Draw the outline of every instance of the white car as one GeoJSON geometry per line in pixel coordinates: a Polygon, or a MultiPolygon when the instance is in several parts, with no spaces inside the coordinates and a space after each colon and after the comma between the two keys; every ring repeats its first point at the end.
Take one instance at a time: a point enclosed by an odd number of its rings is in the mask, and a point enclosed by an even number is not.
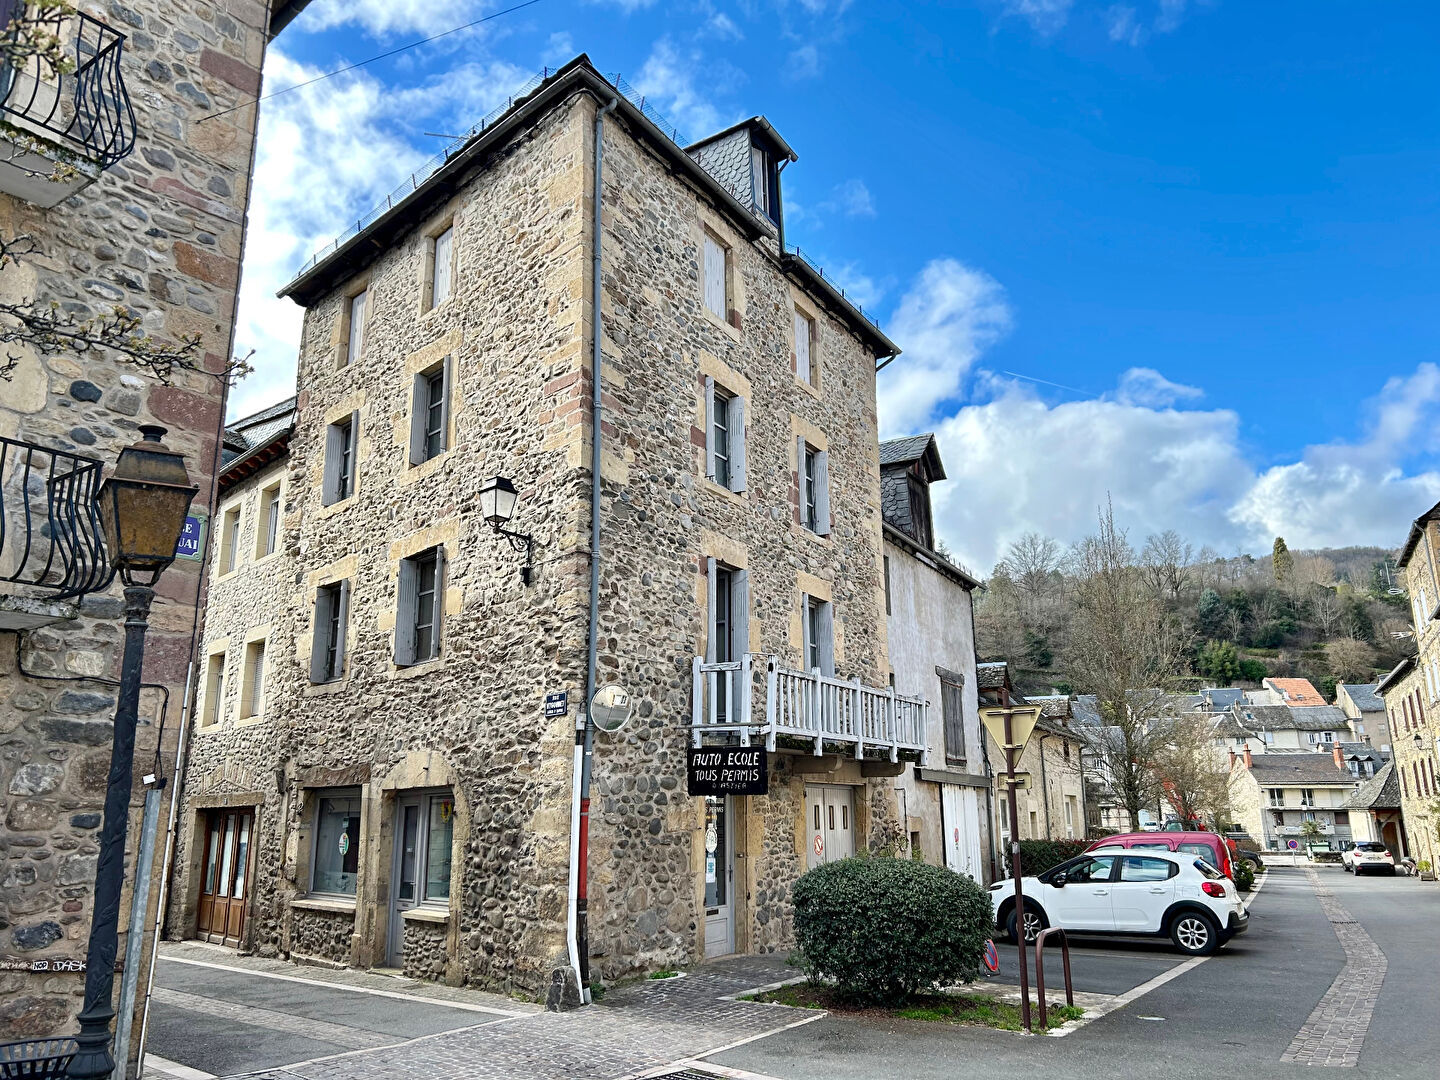
{"type": "Polygon", "coordinates": [[[1342,864],[1344,869],[1355,874],[1375,872],[1396,875],[1396,865],[1392,853],[1383,843],[1374,841],[1363,841],[1342,852],[1342,864]]]}
{"type": "MultiPolygon", "coordinates": [[[[1060,927],[1076,933],[1169,936],[1178,950],[1190,955],[1208,955],[1248,927],[1248,913],[1233,882],[1206,861],[1190,853],[1143,850],[1086,853],[1037,875],[1022,878],[1025,898],[1025,939],[1032,942],[1044,927],[1060,927]]],[[[1006,878],[989,887],[998,925],[1016,943],[1019,931],[1015,911],[1013,879],[1006,878]]]]}

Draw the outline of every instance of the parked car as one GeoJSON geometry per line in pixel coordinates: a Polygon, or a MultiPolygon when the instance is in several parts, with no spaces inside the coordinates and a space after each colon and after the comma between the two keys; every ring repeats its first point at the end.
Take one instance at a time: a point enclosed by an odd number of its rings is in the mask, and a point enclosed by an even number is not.
{"type": "Polygon", "coordinates": [[[1142,832],[1117,834],[1093,842],[1086,850],[1090,852],[1112,848],[1167,851],[1200,855],[1233,881],[1235,849],[1233,843],[1213,832],[1164,832],[1158,833],[1142,832]]]}
{"type": "Polygon", "coordinates": [[[1160,831],[1167,832],[1194,832],[1207,831],[1202,823],[1192,820],[1184,820],[1177,818],[1167,819],[1160,831]]]}
{"type": "Polygon", "coordinates": [[[1392,854],[1385,844],[1375,841],[1360,841],[1341,853],[1341,860],[1344,869],[1357,875],[1364,873],[1386,873],[1393,876],[1396,872],[1396,864],[1392,854]]]}
{"type": "MultiPolygon", "coordinates": [[[[1236,935],[1248,930],[1248,913],[1234,884],[1206,860],[1191,853],[1154,850],[1117,850],[1083,854],[1032,877],[1023,878],[1025,918],[1023,930],[1026,941],[1033,941],[1043,929],[1053,926],[1081,934],[1168,936],[1179,951],[1191,955],[1209,955],[1236,935]]],[[[1017,918],[1013,881],[1006,879],[990,886],[998,926],[1016,943],[1022,931],[1017,918]]]]}

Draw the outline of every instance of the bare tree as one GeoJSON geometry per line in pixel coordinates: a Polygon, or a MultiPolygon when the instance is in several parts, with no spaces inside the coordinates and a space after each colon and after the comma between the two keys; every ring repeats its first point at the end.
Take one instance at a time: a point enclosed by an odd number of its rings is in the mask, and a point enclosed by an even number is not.
{"type": "Polygon", "coordinates": [[[1198,820],[1208,823],[1219,833],[1231,819],[1229,767],[1214,743],[1214,723],[1209,717],[1181,716],[1167,726],[1165,740],[1156,748],[1153,767],[1166,799],[1183,820],[1198,820]]]}
{"type": "Polygon", "coordinates": [[[1343,613],[1343,605],[1333,589],[1321,587],[1314,590],[1311,599],[1311,611],[1323,639],[1330,639],[1339,627],[1343,613]]]}
{"type": "Polygon", "coordinates": [[[1375,649],[1367,643],[1353,638],[1341,638],[1325,644],[1326,658],[1332,673],[1339,682],[1369,682],[1374,678],[1375,649]]]}
{"type": "Polygon", "coordinates": [[[1072,555],[1075,609],[1067,654],[1069,676],[1079,691],[1095,694],[1102,724],[1090,734],[1091,752],[1129,818],[1131,829],[1139,829],[1139,810],[1155,803],[1161,790],[1152,764],[1166,737],[1165,719],[1175,712],[1171,692],[1183,665],[1187,638],[1181,624],[1149,586],[1123,530],[1117,527],[1109,503],[1100,512],[1098,533],[1077,544],[1072,555]]]}
{"type": "Polygon", "coordinates": [[[1195,560],[1192,546],[1172,529],[1148,537],[1141,555],[1141,563],[1146,578],[1157,593],[1172,603],[1178,601],[1191,582],[1195,560]]]}

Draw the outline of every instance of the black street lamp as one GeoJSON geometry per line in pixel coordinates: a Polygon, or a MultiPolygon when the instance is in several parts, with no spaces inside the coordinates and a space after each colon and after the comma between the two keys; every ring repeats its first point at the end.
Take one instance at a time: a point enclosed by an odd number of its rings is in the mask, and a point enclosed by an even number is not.
{"type": "Polygon", "coordinates": [[[512,518],[518,497],[517,490],[508,478],[496,476],[483,482],[478,491],[482,516],[497,534],[506,538],[515,551],[525,551],[526,563],[521,570],[522,581],[528,586],[531,582],[534,543],[532,535],[509,531],[502,527],[512,518]]]}
{"type": "Polygon", "coordinates": [[[125,641],[95,885],[93,914],[87,953],[85,991],[76,1051],[66,1075],[73,1078],[106,1078],[114,1071],[110,1026],[115,1015],[112,999],[120,901],[125,871],[124,861],[144,647],[155,582],[173,560],[188,509],[198,487],[190,484],[182,455],[163,446],[164,427],[141,425],[142,441],[122,449],[112,475],[102,485],[96,499],[110,558],[125,584],[125,641]]]}

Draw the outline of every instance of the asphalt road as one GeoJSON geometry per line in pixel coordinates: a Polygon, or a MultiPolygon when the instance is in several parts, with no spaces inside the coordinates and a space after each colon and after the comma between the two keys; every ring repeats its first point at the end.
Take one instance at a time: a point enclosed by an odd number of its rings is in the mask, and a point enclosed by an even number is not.
{"type": "MultiPolygon", "coordinates": [[[[1314,1077],[1314,1067],[1280,1060],[1345,963],[1345,954],[1302,868],[1275,868],[1252,907],[1251,930],[1212,957],[1064,1038],[1031,1038],[982,1029],[958,1030],[917,1021],[873,1022],[833,1016],[712,1057],[707,1061],[786,1080],[865,1080],[893,1076],[927,1080],[975,1074],[996,1078],[1052,1075],[1085,1080],[1163,1077],[1212,1079],[1216,1076],[1314,1077]]],[[[1320,869],[1322,880],[1380,947],[1389,964],[1359,1063],[1352,1076],[1383,1078],[1434,1077],[1440,1054],[1440,994],[1436,993],[1435,972],[1440,969],[1440,887],[1405,878],[1353,878],[1335,869],[1320,869]]],[[[1076,983],[1093,978],[1140,985],[1159,955],[1127,944],[1085,945],[1075,950],[1076,983]]]]}

